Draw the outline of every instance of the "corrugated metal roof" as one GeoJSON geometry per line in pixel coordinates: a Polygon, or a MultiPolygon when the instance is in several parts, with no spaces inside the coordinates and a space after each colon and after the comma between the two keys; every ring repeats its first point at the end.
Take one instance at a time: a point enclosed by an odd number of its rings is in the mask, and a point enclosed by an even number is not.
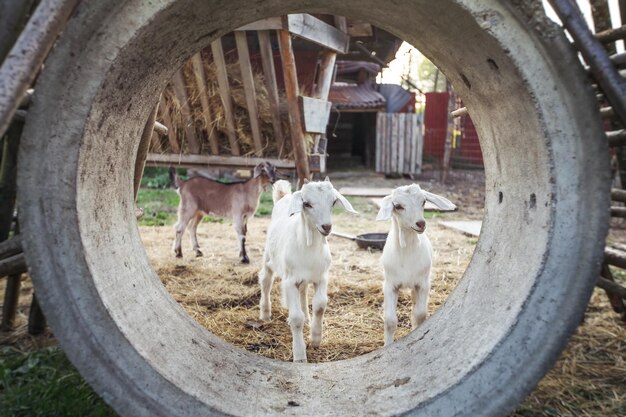
{"type": "Polygon", "coordinates": [[[340,110],[346,110],[361,109],[365,111],[379,110],[385,108],[386,101],[384,97],[373,88],[373,86],[364,84],[360,85],[334,85],[331,87],[328,100],[333,103],[333,107],[340,110]]]}

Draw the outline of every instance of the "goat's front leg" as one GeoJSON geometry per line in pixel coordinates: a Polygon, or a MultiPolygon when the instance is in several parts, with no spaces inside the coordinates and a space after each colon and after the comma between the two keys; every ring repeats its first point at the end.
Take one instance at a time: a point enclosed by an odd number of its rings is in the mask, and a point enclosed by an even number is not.
{"type": "Polygon", "coordinates": [[[288,323],[291,329],[292,335],[292,340],[293,362],[307,362],[306,349],[303,333],[304,321],[304,314],[300,305],[299,290],[298,285],[292,282],[287,283],[283,288],[289,311],[288,319],[288,323]]]}
{"type": "Polygon", "coordinates": [[[310,332],[310,342],[312,347],[316,348],[320,346],[321,342],[323,327],[323,318],[327,305],[327,276],[324,276],[322,280],[317,284],[314,285],[315,291],[312,304],[313,308],[313,319],[310,332]]]}
{"type": "Polygon", "coordinates": [[[196,254],[196,257],[200,257],[204,255],[200,250],[197,238],[197,228],[203,217],[203,215],[201,212],[197,212],[191,219],[189,223],[189,228],[192,246],[196,254]]]}
{"type": "Polygon", "coordinates": [[[384,311],[384,345],[386,346],[394,342],[394,336],[397,326],[397,320],[396,309],[399,289],[386,280],[383,285],[384,299],[383,309],[384,311]]]}
{"type": "Polygon", "coordinates": [[[423,323],[426,318],[427,314],[427,309],[429,294],[430,287],[430,283],[428,280],[425,285],[416,285],[412,290],[412,298],[413,304],[411,318],[412,328],[413,330],[423,323]]]}
{"type": "Polygon", "coordinates": [[[260,308],[260,320],[271,320],[271,290],[273,282],[273,272],[267,265],[266,261],[264,261],[263,269],[259,272],[259,281],[261,289],[260,308]]]}
{"type": "Polygon", "coordinates": [[[247,218],[244,214],[243,216],[237,216],[233,219],[234,223],[235,230],[236,230],[240,246],[240,250],[239,255],[241,263],[247,264],[250,262],[246,252],[245,243],[247,231],[247,218]]]}
{"type": "Polygon", "coordinates": [[[308,284],[303,282],[300,286],[299,288],[300,294],[300,303],[302,307],[305,318],[305,324],[309,324],[311,322],[311,318],[309,310],[307,291],[308,293],[308,284]]]}

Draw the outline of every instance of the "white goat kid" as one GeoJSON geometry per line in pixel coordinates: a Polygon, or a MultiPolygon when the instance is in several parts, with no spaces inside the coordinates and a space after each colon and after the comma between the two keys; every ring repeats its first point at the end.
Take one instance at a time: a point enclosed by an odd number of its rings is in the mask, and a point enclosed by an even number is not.
{"type": "Polygon", "coordinates": [[[392,222],[381,259],[384,269],[384,282],[383,286],[384,298],[384,344],[387,345],[393,342],[397,324],[396,308],[400,288],[411,288],[413,305],[411,317],[412,329],[417,328],[425,319],[427,315],[427,308],[430,286],[430,276],[432,261],[432,245],[425,233],[426,223],[424,217],[424,207],[426,201],[430,201],[441,209],[452,210],[456,208],[454,204],[445,198],[423,190],[416,184],[396,188],[392,194],[384,198],[376,220],[387,220],[391,218],[392,222]]]}
{"type": "Polygon", "coordinates": [[[274,195],[275,202],[269,227],[262,268],[259,274],[259,282],[261,287],[260,318],[265,321],[271,319],[271,308],[270,293],[274,277],[281,277],[282,304],[289,309],[288,322],[292,332],[293,344],[293,362],[307,362],[303,330],[305,321],[311,321],[307,300],[307,286],[313,284],[315,292],[312,302],[313,314],[310,331],[310,344],[314,347],[320,346],[322,334],[322,322],[327,303],[328,272],[331,262],[331,256],[326,237],[331,233],[331,214],[333,206],[338,203],[348,212],[357,213],[351,205],[332,185],[327,177],[324,182],[305,182],[301,190],[292,194],[289,184],[281,180],[274,185],[274,195]]]}

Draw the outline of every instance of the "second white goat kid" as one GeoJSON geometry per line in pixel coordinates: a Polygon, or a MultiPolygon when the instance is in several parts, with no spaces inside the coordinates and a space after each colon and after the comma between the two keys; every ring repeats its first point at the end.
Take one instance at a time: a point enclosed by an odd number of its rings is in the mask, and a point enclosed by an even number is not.
{"type": "Polygon", "coordinates": [[[351,204],[332,185],[327,177],[323,182],[305,182],[301,190],[292,194],[289,184],[284,179],[275,183],[273,196],[275,202],[268,231],[262,269],[259,274],[259,282],[261,287],[260,316],[261,320],[269,320],[271,316],[270,290],[275,277],[281,277],[282,303],[289,310],[288,323],[291,329],[293,341],[293,362],[307,362],[303,330],[305,322],[310,321],[310,344],[314,347],[320,346],[322,334],[322,322],[327,303],[328,272],[331,262],[331,256],[326,237],[330,234],[332,226],[331,219],[332,208],[337,204],[349,212],[356,213],[351,204]],[[313,317],[311,322],[307,299],[307,288],[310,283],[314,286],[315,292],[312,302],[313,317]]]}
{"type": "Polygon", "coordinates": [[[438,207],[445,210],[452,210],[457,207],[447,199],[423,190],[416,184],[399,187],[383,199],[376,220],[392,220],[391,228],[386,241],[381,259],[384,270],[384,282],[383,286],[384,298],[384,344],[388,345],[394,341],[394,336],[397,326],[397,320],[396,309],[399,290],[403,288],[411,288],[413,305],[411,317],[412,329],[417,328],[425,319],[427,315],[427,307],[430,288],[430,277],[432,261],[432,245],[425,233],[426,225],[424,217],[424,208],[426,201],[430,201],[438,207]]]}

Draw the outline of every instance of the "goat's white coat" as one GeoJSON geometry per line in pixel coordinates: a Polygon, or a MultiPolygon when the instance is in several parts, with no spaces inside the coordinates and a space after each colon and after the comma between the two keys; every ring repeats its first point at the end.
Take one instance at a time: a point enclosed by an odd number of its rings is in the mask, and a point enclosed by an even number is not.
{"type": "Polygon", "coordinates": [[[430,240],[424,232],[426,226],[424,216],[424,206],[426,199],[442,209],[456,209],[455,205],[445,198],[423,190],[416,184],[396,188],[392,194],[384,198],[376,220],[386,220],[391,218],[392,222],[381,259],[384,270],[384,282],[383,286],[384,298],[384,345],[392,344],[397,326],[396,308],[398,299],[398,293],[401,288],[411,288],[413,305],[411,317],[412,329],[417,327],[426,319],[428,299],[430,288],[430,277],[432,262],[432,246],[430,240]]]}
{"type": "Polygon", "coordinates": [[[274,277],[281,277],[282,304],[289,309],[288,323],[292,329],[294,362],[306,362],[306,350],[303,333],[303,328],[306,321],[311,321],[307,301],[307,288],[310,283],[314,286],[315,292],[312,302],[313,310],[313,318],[311,323],[310,342],[313,347],[318,347],[321,341],[323,317],[327,303],[328,272],[331,262],[331,253],[325,236],[330,233],[332,208],[335,202],[339,202],[347,211],[356,213],[349,202],[328,181],[306,183],[300,191],[290,194],[290,187],[285,186],[286,181],[278,181],[274,186],[273,196],[275,203],[270,224],[259,280],[261,286],[260,319],[265,320],[271,319],[271,308],[270,293],[274,277]]]}

